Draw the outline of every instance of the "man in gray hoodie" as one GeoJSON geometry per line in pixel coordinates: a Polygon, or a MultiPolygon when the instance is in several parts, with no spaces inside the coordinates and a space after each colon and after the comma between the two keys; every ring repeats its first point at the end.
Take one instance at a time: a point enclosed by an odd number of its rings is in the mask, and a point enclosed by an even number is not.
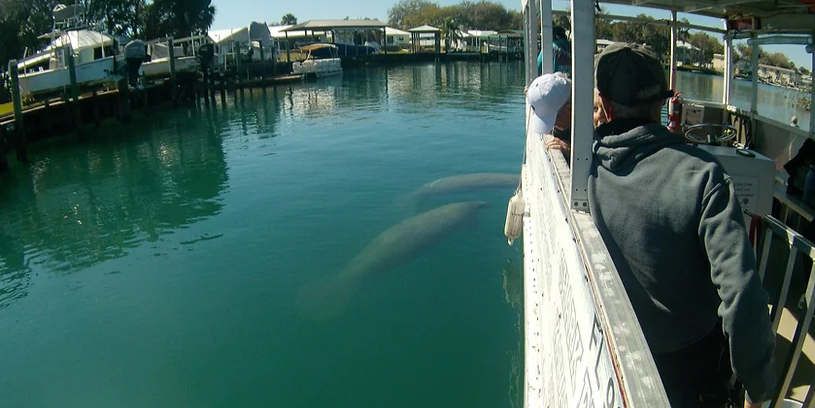
{"type": "Polygon", "coordinates": [[[735,197],[731,180],[715,157],[699,148],[685,143],[684,138],[661,125],[661,111],[666,99],[671,96],[662,65],[647,48],[636,45],[611,45],[595,58],[595,75],[600,107],[608,120],[596,128],[593,146],[594,157],[588,187],[590,210],[624,284],[655,360],[673,408],[700,407],[724,407],[734,400],[733,373],[746,391],[745,407],[756,407],[772,396],[776,376],[773,362],[774,340],[767,308],[768,298],[757,275],[755,257],[748,240],[740,207],[735,197]]]}

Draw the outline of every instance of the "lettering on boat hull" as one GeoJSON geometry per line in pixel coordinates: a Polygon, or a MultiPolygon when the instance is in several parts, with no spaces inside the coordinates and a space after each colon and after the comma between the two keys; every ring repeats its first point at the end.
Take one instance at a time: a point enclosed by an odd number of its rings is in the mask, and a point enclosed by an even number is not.
{"type": "Polygon", "coordinates": [[[527,215],[524,220],[525,272],[524,280],[525,300],[526,374],[525,407],[623,408],[621,387],[595,302],[584,262],[569,220],[569,214],[554,169],[554,165],[539,138],[532,134],[527,143],[527,163],[523,177],[524,197],[527,203],[527,215]]]}

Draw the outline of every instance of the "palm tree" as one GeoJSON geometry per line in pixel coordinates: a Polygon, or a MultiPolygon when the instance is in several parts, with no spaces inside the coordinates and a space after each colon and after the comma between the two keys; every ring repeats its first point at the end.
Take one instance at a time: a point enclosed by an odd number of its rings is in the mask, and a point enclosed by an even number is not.
{"type": "Polygon", "coordinates": [[[284,14],[281,19],[281,24],[286,25],[296,25],[297,23],[297,19],[293,14],[290,13],[284,14]]]}
{"type": "Polygon", "coordinates": [[[445,20],[442,26],[442,35],[445,40],[445,47],[446,53],[449,53],[452,43],[457,40],[461,38],[461,34],[453,18],[449,17],[445,19],[445,20]]]}

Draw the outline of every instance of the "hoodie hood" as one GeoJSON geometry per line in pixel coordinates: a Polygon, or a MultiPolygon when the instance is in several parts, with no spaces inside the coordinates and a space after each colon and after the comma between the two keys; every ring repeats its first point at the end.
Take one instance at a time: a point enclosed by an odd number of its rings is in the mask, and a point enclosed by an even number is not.
{"type": "Polygon", "coordinates": [[[649,120],[633,119],[625,119],[611,122],[601,125],[595,130],[594,137],[593,151],[596,159],[601,166],[615,173],[620,170],[631,166],[644,159],[664,147],[685,143],[684,138],[680,135],[671,132],[664,126],[649,120]]]}

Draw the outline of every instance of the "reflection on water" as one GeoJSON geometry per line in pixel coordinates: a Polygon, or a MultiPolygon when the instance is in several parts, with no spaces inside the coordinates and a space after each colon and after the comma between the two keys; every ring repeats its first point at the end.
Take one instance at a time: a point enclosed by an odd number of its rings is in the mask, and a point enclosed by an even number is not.
{"type": "MultiPolygon", "coordinates": [[[[217,196],[228,186],[227,168],[221,145],[220,124],[213,112],[191,112],[190,120],[165,122],[162,129],[145,127],[138,140],[131,140],[127,143],[118,138],[94,141],[88,146],[70,146],[61,151],[48,150],[35,155],[31,166],[2,181],[0,203],[0,224],[2,228],[0,250],[0,275],[4,279],[0,292],[0,308],[24,295],[32,262],[56,273],[72,273],[105,261],[127,255],[130,250],[144,242],[155,242],[163,235],[219,213],[222,207],[217,196]]],[[[123,130],[117,124],[108,130],[112,135],[123,130]]]]}

